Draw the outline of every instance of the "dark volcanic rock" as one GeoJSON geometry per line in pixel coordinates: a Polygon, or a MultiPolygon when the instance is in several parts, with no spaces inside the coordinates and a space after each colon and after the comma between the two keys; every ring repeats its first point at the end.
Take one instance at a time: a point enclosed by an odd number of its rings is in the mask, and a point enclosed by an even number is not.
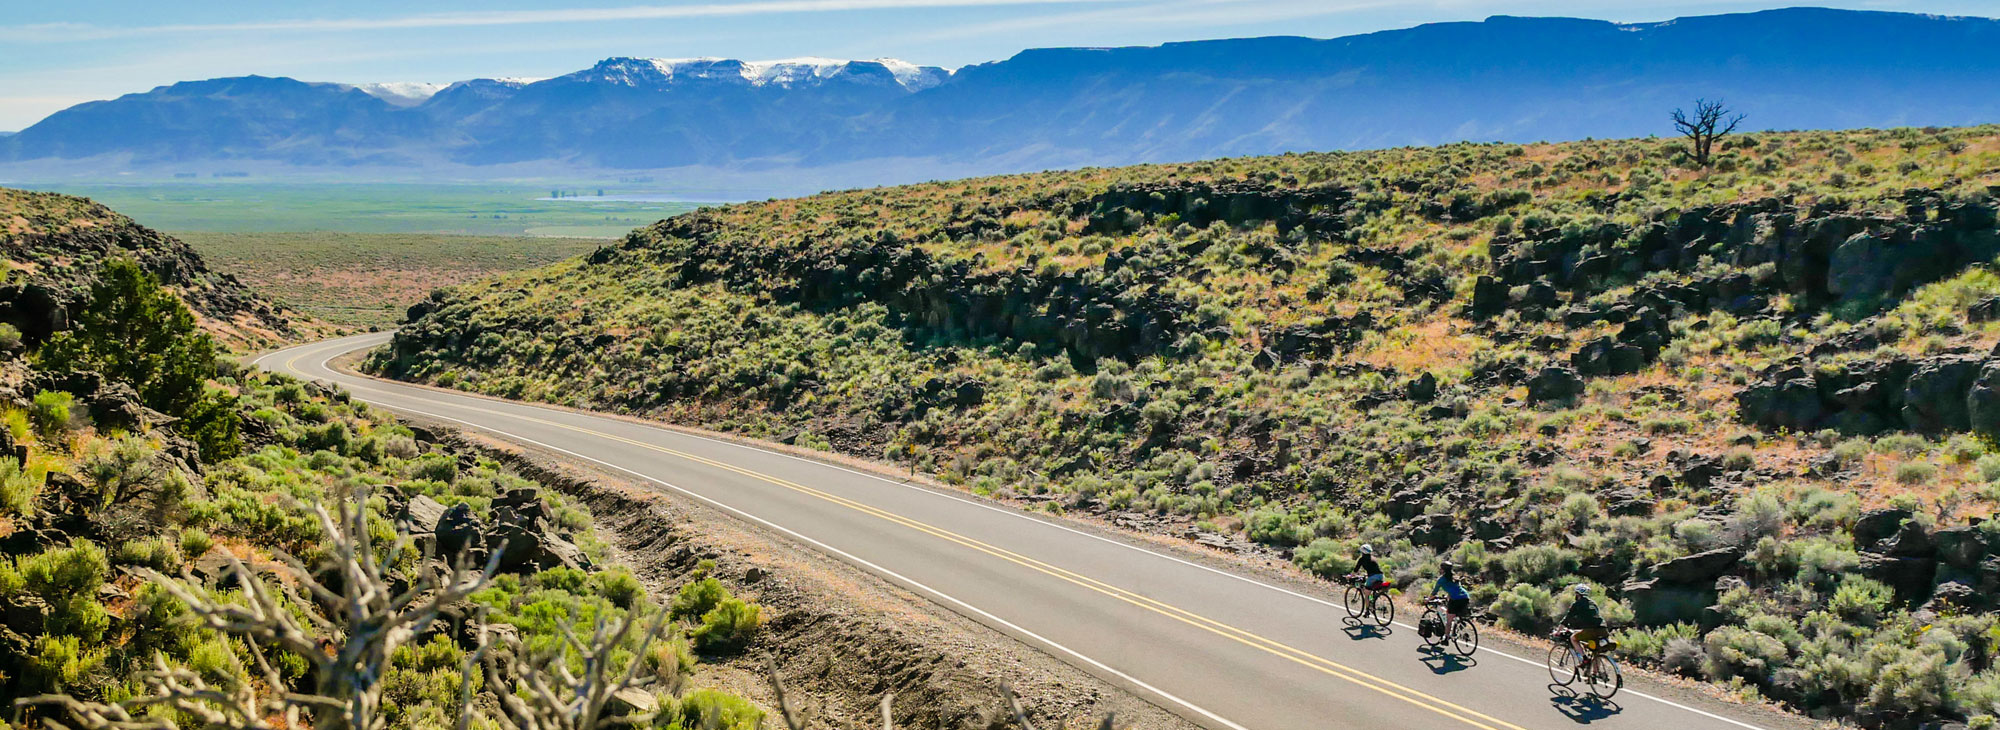
{"type": "Polygon", "coordinates": [[[1527,398],[1530,404],[1571,399],[1583,394],[1584,389],[1583,381],[1574,370],[1558,367],[1546,367],[1529,380],[1527,398]]]}

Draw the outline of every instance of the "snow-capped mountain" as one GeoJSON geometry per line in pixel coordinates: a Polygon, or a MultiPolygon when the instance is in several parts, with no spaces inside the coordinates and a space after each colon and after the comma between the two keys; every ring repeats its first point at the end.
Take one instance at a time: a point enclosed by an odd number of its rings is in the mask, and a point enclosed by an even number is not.
{"type": "Polygon", "coordinates": [[[382,82],[355,84],[356,89],[382,100],[394,106],[403,107],[415,106],[422,103],[441,90],[446,88],[447,84],[423,82],[382,82]]]}
{"type": "Polygon", "coordinates": [[[613,58],[548,79],[477,79],[449,84],[329,84],[252,76],[183,83],[67,109],[0,141],[0,172],[157,169],[197,161],[257,161],[266,169],[364,166],[412,171],[519,163],[587,170],[665,169],[698,164],[785,173],[802,168],[858,170],[857,184],[961,174],[1459,141],[1531,141],[1671,133],[1666,114],[1698,97],[1724,98],[1757,128],[1829,128],[1973,124],[2000,121],[2000,20],[1802,8],[1629,24],[1577,19],[1499,17],[1331,39],[1277,37],[1172,43],[1155,47],[1034,49],[1000,61],[951,70],[888,59],[858,61],[613,58]]]}

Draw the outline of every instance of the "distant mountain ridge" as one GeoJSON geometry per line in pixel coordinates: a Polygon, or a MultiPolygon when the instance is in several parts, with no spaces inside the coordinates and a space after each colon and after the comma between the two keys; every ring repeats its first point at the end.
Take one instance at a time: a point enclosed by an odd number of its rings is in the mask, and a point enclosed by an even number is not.
{"type": "Polygon", "coordinates": [[[0,170],[163,169],[192,164],[257,164],[269,169],[472,170],[493,165],[608,171],[700,166],[773,172],[849,166],[907,178],[938,170],[994,172],[1193,159],[1216,156],[1480,141],[1533,141],[1666,133],[1665,112],[1698,97],[1724,97],[1759,129],[1968,124],[2000,120],[2000,22],[1992,19],[1800,8],[1630,24],[1562,18],[1497,17],[1329,39],[1274,37],[1171,43],[1156,47],[1032,49],[1002,61],[949,70],[894,61],[610,58],[578,72],[536,81],[479,79],[442,86],[332,84],[253,76],[188,82],[72,107],[0,141],[0,170]]]}

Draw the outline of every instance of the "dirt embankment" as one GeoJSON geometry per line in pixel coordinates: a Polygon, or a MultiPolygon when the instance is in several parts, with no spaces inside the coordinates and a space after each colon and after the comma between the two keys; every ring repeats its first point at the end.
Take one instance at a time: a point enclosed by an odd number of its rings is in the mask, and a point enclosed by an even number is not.
{"type": "Polygon", "coordinates": [[[750,650],[733,657],[706,657],[700,683],[725,687],[773,708],[777,702],[765,669],[766,656],[774,659],[794,699],[819,727],[879,727],[881,697],[891,693],[897,727],[947,730],[998,726],[1003,714],[1001,685],[1012,686],[1032,720],[1042,726],[1094,726],[1109,712],[1120,727],[1166,730],[1193,730],[1194,724],[1023,643],[856,568],[783,539],[721,511],[555,456],[444,427],[433,427],[437,439],[481,450],[523,474],[585,503],[596,517],[597,529],[615,550],[615,557],[655,591],[684,582],[702,560],[714,560],[714,574],[737,593],[763,605],[767,624],[750,650]]]}

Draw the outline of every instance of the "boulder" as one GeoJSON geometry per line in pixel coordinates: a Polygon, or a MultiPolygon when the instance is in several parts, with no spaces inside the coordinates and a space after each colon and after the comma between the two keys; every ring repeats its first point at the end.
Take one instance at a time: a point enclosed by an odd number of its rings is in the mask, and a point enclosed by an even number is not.
{"type": "Polygon", "coordinates": [[[1773,428],[1782,428],[1798,431],[1810,430],[1826,414],[1816,382],[1806,376],[1774,382],[1763,382],[1747,387],[1736,395],[1739,421],[1773,428]]]}
{"type": "Polygon", "coordinates": [[[1919,520],[1906,520],[1900,527],[1897,532],[1874,546],[1879,551],[1892,556],[1904,558],[1931,558],[1937,554],[1937,546],[1930,531],[1919,520]]]}
{"type": "Polygon", "coordinates": [[[1965,431],[1971,428],[1970,394],[1982,371],[1982,363],[1978,357],[1955,356],[1934,358],[1919,363],[1905,387],[1901,414],[1906,425],[1913,430],[1926,432],[1965,431]]]}
{"type": "Polygon", "coordinates": [[[433,530],[437,541],[437,555],[449,560],[464,555],[476,558],[486,548],[484,524],[466,503],[460,503],[450,507],[441,515],[433,530]]]}
{"type": "Polygon", "coordinates": [[[1908,603],[1916,603],[1927,599],[1934,583],[1937,561],[1927,558],[1899,557],[1864,551],[1861,555],[1859,572],[1894,589],[1898,600],[1908,603]]]}
{"type": "Polygon", "coordinates": [[[1469,312],[1476,317],[1488,317],[1498,314],[1506,309],[1508,302],[1508,286],[1490,275],[1481,275],[1475,280],[1469,312]]]}
{"type": "Polygon", "coordinates": [[[1584,390],[1584,382],[1573,369],[1552,366],[1544,368],[1527,382],[1527,399],[1530,404],[1571,399],[1581,395],[1584,390]]]}
{"type": "Polygon", "coordinates": [[[1937,531],[1934,536],[1937,556],[1946,564],[1959,569],[1969,571],[1976,570],[1980,563],[1991,549],[1982,531],[1978,527],[1961,526],[1937,531]]]}
{"type": "Polygon", "coordinates": [[[1938,585],[1932,592],[1930,599],[1921,609],[1935,614],[1956,611],[1977,611],[1986,607],[1990,599],[1972,586],[1960,581],[1947,581],[1938,585]]]}
{"type": "Polygon", "coordinates": [[[1438,383],[1436,378],[1432,373],[1426,372],[1405,384],[1405,395],[1408,400],[1418,403],[1429,403],[1436,398],[1438,391],[1438,383]]]}
{"type": "Polygon", "coordinates": [[[1677,585],[1657,579],[1626,581],[1621,588],[1622,597],[1633,608],[1635,624],[1646,626],[1700,621],[1705,608],[1713,603],[1717,597],[1712,587],[1677,585]]]}
{"type": "Polygon", "coordinates": [[[1743,556],[1743,552],[1736,548],[1720,548],[1678,558],[1654,565],[1648,571],[1651,576],[1668,583],[1682,585],[1713,584],[1716,579],[1734,570],[1743,556]]]}
{"type": "Polygon", "coordinates": [[[1978,376],[1966,397],[1968,423],[1970,430],[1991,438],[2000,438],[2000,361],[1988,361],[1981,369],[1978,376]]]}
{"type": "Polygon", "coordinates": [[[435,534],[446,513],[448,508],[426,495],[420,494],[407,501],[398,513],[399,520],[405,530],[412,534],[435,534]]]}
{"type": "Polygon", "coordinates": [[[1913,516],[1911,511],[1904,509],[1877,509],[1865,512],[1857,519],[1852,529],[1855,544],[1858,549],[1869,549],[1898,531],[1903,523],[1913,516]]]}
{"type": "Polygon", "coordinates": [[[1643,495],[1636,488],[1625,488],[1608,492],[1603,495],[1606,511],[1613,516],[1644,516],[1652,514],[1656,501],[1643,495]]]}
{"type": "Polygon", "coordinates": [[[1647,360],[1644,350],[1638,346],[1619,342],[1607,336],[1587,342],[1571,356],[1570,364],[1578,372],[1585,375],[1622,375],[1636,373],[1645,367],[1647,360]]]}

